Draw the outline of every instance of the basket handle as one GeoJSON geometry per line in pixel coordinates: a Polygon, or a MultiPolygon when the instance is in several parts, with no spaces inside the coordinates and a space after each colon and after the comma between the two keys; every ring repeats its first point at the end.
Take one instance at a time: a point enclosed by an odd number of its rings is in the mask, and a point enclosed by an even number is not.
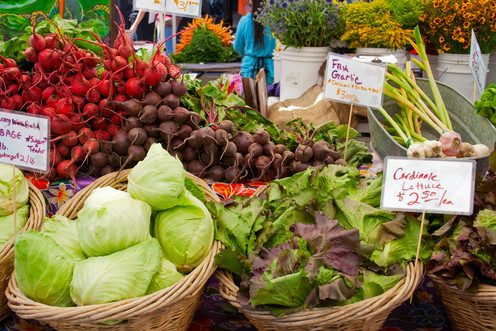
{"type": "Polygon", "coordinates": [[[231,273],[225,270],[217,269],[214,274],[219,281],[219,291],[222,297],[227,300],[235,307],[239,309],[241,306],[237,301],[237,294],[239,287],[234,284],[233,278],[231,273]]]}

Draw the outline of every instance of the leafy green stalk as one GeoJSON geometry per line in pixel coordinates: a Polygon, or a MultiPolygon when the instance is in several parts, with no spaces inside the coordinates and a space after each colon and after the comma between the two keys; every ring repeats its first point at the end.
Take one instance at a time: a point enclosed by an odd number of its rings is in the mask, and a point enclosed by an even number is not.
{"type": "Polygon", "coordinates": [[[423,43],[419,28],[416,26],[413,31],[416,43],[411,40],[409,41],[413,47],[417,52],[425,65],[424,69],[425,69],[432,91],[436,105],[440,112],[440,117],[442,121],[446,124],[449,130],[453,130],[453,128],[446,108],[440,92],[437,85],[432,71],[429,63],[425,47],[423,43]]]}
{"type": "Polygon", "coordinates": [[[408,138],[400,127],[394,120],[387,112],[383,107],[379,107],[378,109],[384,117],[391,125],[396,131],[400,136],[403,141],[402,140],[402,144],[406,145],[408,138]]]}

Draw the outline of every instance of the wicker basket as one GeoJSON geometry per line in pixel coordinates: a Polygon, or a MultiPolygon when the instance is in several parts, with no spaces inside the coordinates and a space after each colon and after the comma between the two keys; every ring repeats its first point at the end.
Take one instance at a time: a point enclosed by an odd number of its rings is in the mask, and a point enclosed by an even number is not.
{"type": "Polygon", "coordinates": [[[433,281],[436,291],[441,298],[441,300],[447,311],[453,330],[465,331],[496,330],[496,286],[480,284],[476,293],[462,291],[448,286],[446,284],[441,277],[429,274],[429,278],[433,281]]]}
{"type": "Polygon", "coordinates": [[[215,273],[219,281],[221,295],[242,312],[258,330],[277,331],[329,330],[352,331],[364,330],[371,331],[380,329],[391,312],[403,302],[412,296],[413,292],[420,282],[423,276],[423,264],[419,263],[415,270],[413,262],[406,267],[406,276],[393,288],[378,296],[349,305],[337,307],[326,307],[309,309],[279,317],[274,316],[270,312],[263,310],[241,308],[236,296],[239,288],[233,282],[232,274],[224,270],[219,270],[215,273]]]}
{"type": "MultiPolygon", "coordinates": [[[[58,330],[138,330],[162,329],[167,330],[186,330],[191,322],[195,311],[199,306],[204,285],[215,270],[214,258],[221,246],[220,242],[215,241],[210,252],[203,262],[190,273],[172,286],[149,295],[110,303],[75,307],[58,307],[50,306],[33,301],[24,296],[17,286],[14,275],[11,277],[6,294],[11,309],[19,316],[26,319],[34,319],[48,324],[58,330]],[[101,324],[110,321],[123,321],[115,325],[101,324]]],[[[122,171],[116,178],[116,173],[111,173],[101,177],[80,191],[56,213],[74,219],[93,189],[98,187],[111,186],[122,190],[126,189],[127,177],[131,169],[122,171]]],[[[188,177],[192,178],[206,193],[207,200],[220,201],[216,194],[201,180],[187,173],[188,177]]]]}
{"type": "MultiPolygon", "coordinates": [[[[9,316],[10,312],[8,305],[7,299],[4,294],[14,267],[14,238],[11,238],[4,246],[0,248],[0,321],[9,316]]],[[[30,182],[28,182],[29,188],[29,198],[30,210],[29,217],[24,227],[22,228],[21,233],[22,233],[30,229],[40,229],[44,221],[45,211],[45,201],[43,196],[39,189],[38,189],[30,182]]]]}

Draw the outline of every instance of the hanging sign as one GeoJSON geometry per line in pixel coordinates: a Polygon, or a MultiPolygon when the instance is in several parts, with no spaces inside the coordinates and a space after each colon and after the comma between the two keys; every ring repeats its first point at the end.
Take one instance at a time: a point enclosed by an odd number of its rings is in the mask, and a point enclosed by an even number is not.
{"type": "Polygon", "coordinates": [[[137,9],[142,9],[148,11],[163,13],[167,12],[166,11],[166,0],[136,0],[134,8],[137,9]]]}
{"type": "Polygon", "coordinates": [[[49,117],[28,114],[14,111],[0,110],[0,162],[14,165],[22,169],[44,172],[49,171],[49,143],[50,121],[49,117]]]}
{"type": "Polygon", "coordinates": [[[169,14],[175,14],[179,16],[199,18],[201,16],[201,12],[202,4],[201,0],[167,0],[166,3],[166,12],[169,14]]]}
{"type": "Polygon", "coordinates": [[[362,62],[337,54],[329,53],[327,59],[324,92],[324,96],[329,99],[339,102],[377,108],[382,106],[382,100],[384,81],[386,68],[362,62]]]}
{"type": "Polygon", "coordinates": [[[475,160],[412,159],[408,158],[385,157],[385,161],[381,202],[381,209],[388,210],[412,212],[426,212],[448,214],[471,215],[473,210],[473,200],[475,176],[475,160]]]}
{"type": "Polygon", "coordinates": [[[487,67],[483,59],[481,50],[475,35],[473,29],[471,33],[470,58],[469,64],[479,95],[481,95],[485,88],[487,69],[487,67]]]}

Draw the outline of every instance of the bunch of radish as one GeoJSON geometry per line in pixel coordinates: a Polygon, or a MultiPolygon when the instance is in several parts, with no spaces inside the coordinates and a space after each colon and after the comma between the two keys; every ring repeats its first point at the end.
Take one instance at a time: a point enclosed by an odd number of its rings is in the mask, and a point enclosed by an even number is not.
{"type": "Polygon", "coordinates": [[[126,112],[123,103],[135,98],[141,100],[153,88],[159,88],[160,83],[177,78],[180,74],[179,68],[171,63],[169,57],[160,52],[160,44],[149,63],[137,58],[131,41],[125,33],[123,25],[119,26],[120,32],[112,47],[105,44],[95,35],[98,45],[102,47],[102,52],[98,55],[80,48],[71,40],[60,32],[43,36],[37,33],[33,24],[33,33],[29,41],[29,46],[24,52],[27,60],[33,63],[33,69],[28,73],[19,68],[14,60],[0,56],[0,105],[4,108],[48,116],[51,120],[51,131],[50,172],[47,176],[50,180],[61,177],[74,179],[80,168],[88,164],[91,156],[99,152],[103,141],[110,141],[126,124],[132,122],[126,118],[137,114],[126,112]]]}

